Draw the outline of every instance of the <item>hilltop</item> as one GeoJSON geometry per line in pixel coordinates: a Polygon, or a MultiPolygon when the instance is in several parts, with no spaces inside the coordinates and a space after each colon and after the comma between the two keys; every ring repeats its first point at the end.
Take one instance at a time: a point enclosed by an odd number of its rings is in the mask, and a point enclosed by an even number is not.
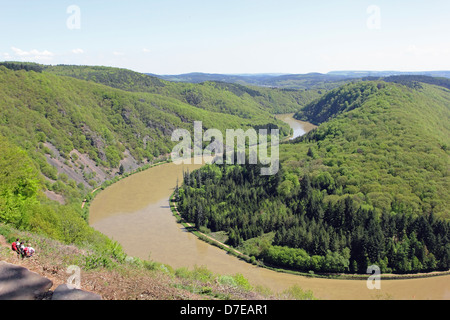
{"type": "Polygon", "coordinates": [[[140,73],[125,69],[95,66],[57,65],[59,66],[41,66],[43,71],[61,76],[67,76],[98,83],[128,91],[153,93],[174,98],[195,107],[222,113],[238,115],[245,119],[267,114],[296,112],[297,110],[321,95],[321,91],[317,89],[305,90],[295,90],[287,88],[268,88],[250,83],[243,83],[231,81],[228,77],[206,77],[200,76],[199,80],[175,81],[171,78],[158,77],[153,75],[140,73]]]}

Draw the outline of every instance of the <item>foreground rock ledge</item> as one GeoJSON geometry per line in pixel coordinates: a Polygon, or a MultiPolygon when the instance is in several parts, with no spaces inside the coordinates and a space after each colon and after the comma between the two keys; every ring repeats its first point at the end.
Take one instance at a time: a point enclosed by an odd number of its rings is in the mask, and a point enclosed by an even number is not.
{"type": "Polygon", "coordinates": [[[92,293],[77,289],[71,289],[65,284],[58,286],[54,292],[49,291],[53,285],[52,281],[33,272],[23,267],[4,262],[0,262],[0,300],[40,300],[51,297],[51,300],[102,300],[102,296],[92,293]]]}
{"type": "Polygon", "coordinates": [[[35,300],[49,291],[53,284],[52,281],[33,272],[23,267],[3,262],[0,262],[0,300],[35,300]]]}
{"type": "Polygon", "coordinates": [[[53,293],[52,298],[52,300],[102,300],[101,296],[93,293],[74,288],[69,288],[66,284],[62,284],[57,287],[53,293]]]}

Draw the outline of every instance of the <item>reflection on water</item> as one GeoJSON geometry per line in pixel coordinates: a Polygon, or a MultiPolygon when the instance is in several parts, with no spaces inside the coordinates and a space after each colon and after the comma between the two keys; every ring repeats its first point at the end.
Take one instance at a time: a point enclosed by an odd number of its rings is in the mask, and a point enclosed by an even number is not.
{"type": "Polygon", "coordinates": [[[93,227],[121,244],[128,255],[165,263],[175,268],[184,267],[205,266],[216,274],[242,274],[254,285],[262,285],[275,292],[279,292],[296,284],[307,290],[312,290],[316,297],[324,299],[377,299],[381,298],[406,299],[450,299],[450,276],[410,280],[381,280],[381,290],[368,290],[366,281],[346,280],[337,280],[310,278],[275,272],[246,263],[218,248],[202,241],[178,224],[170,209],[168,198],[175,188],[177,181],[181,184],[183,171],[197,169],[201,165],[177,165],[170,163],[155,167],[131,176],[112,185],[97,195],[90,207],[90,223],[93,227]]]}

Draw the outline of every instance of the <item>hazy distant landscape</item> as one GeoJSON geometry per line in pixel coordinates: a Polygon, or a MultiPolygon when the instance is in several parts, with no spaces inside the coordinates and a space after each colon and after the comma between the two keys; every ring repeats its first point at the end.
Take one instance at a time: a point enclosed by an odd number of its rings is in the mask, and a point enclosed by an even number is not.
{"type": "Polygon", "coordinates": [[[435,71],[413,72],[385,71],[332,71],[325,74],[318,73],[300,74],[247,74],[243,75],[239,74],[232,75],[224,74],[216,74],[194,73],[175,75],[167,75],[147,74],[158,78],[170,81],[199,83],[207,81],[217,81],[242,84],[243,85],[252,85],[291,89],[328,89],[338,85],[355,79],[366,78],[383,78],[391,76],[417,75],[450,78],[450,71],[435,71]]]}

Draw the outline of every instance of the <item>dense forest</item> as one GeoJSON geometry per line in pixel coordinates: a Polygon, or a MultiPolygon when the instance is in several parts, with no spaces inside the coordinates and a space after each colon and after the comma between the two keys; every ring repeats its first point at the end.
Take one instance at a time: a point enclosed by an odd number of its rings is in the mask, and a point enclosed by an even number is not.
{"type": "Polygon", "coordinates": [[[258,166],[213,165],[185,175],[183,183],[177,190],[178,207],[186,219],[206,231],[227,233],[229,244],[269,264],[304,271],[365,273],[368,265],[377,264],[384,273],[410,273],[449,269],[450,265],[448,168],[449,160],[449,110],[450,93],[447,89],[423,83],[418,88],[379,80],[346,84],[305,107],[298,115],[322,125],[295,141],[280,146],[281,169],[277,175],[268,177],[260,176],[258,166]]]}

